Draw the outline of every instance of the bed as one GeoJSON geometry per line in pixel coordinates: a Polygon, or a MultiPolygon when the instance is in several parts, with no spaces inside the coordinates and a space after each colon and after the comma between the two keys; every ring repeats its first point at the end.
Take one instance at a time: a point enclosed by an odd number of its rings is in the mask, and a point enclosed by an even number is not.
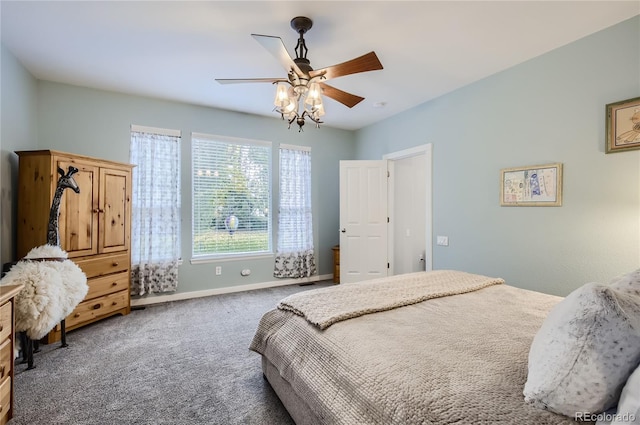
{"type": "Polygon", "coordinates": [[[572,418],[534,407],[524,401],[523,388],[527,379],[527,362],[532,340],[549,312],[562,298],[508,286],[503,280],[454,271],[436,271],[415,273],[313,290],[292,295],[262,317],[250,348],[261,355],[264,375],[297,424],[537,424],[576,424],[572,418]]]}

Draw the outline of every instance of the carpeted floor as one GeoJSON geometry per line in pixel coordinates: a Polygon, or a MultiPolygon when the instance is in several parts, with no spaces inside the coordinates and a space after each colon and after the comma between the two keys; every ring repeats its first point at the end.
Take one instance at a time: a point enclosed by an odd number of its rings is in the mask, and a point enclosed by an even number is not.
{"type": "Polygon", "coordinates": [[[68,333],[69,347],[60,349],[58,343],[41,346],[41,352],[35,354],[36,369],[26,370],[25,364],[16,364],[14,425],[41,424],[92,424],[169,424],[173,425],[210,424],[272,424],[294,424],[262,374],[259,355],[247,349],[262,314],[276,305],[279,300],[295,292],[333,285],[328,280],[309,286],[295,285],[167,303],[133,311],[127,316],[116,316],[68,333]]]}

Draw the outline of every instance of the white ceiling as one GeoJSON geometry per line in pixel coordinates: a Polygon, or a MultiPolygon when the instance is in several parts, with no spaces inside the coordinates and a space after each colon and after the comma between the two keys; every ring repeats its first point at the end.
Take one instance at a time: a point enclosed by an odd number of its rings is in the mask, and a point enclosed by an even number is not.
{"type": "Polygon", "coordinates": [[[1,0],[1,41],[36,78],[46,80],[209,106],[280,118],[272,111],[275,88],[269,84],[220,85],[213,78],[284,77],[286,73],[275,59],[251,37],[252,33],[280,36],[291,54],[298,36],[288,23],[294,16],[307,16],[313,20],[314,26],[305,36],[312,66],[316,69],[339,63],[375,50],[385,69],[331,80],[330,85],[367,98],[352,110],[330,99],[325,101],[325,125],[347,129],[357,129],[401,112],[446,93],[615,24],[640,13],[640,0],[626,1],[314,1],[138,1],[13,1],[1,0]],[[377,102],[385,102],[383,109],[373,107],[377,102]]]}

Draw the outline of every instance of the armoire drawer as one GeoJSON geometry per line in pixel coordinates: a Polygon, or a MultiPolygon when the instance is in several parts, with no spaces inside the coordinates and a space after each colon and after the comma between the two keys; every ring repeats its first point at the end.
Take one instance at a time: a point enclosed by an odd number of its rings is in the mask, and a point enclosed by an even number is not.
{"type": "Polygon", "coordinates": [[[129,289],[129,280],[130,272],[123,272],[115,274],[89,279],[87,282],[89,289],[85,299],[86,300],[109,294],[111,293],[129,289]]]}
{"type": "Polygon", "coordinates": [[[128,287],[126,290],[118,292],[101,297],[85,301],[79,304],[70,315],[66,317],[65,325],[68,329],[77,324],[91,320],[108,314],[115,311],[128,307],[129,293],[128,287]]]}
{"type": "Polygon", "coordinates": [[[129,270],[130,255],[128,251],[109,255],[102,255],[95,258],[89,258],[74,260],[88,278],[96,277],[129,270]]]}

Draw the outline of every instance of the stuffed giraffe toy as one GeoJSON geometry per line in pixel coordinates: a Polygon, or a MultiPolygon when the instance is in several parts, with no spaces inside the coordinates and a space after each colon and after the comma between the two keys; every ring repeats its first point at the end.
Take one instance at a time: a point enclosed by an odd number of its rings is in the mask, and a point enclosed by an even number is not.
{"type": "Polygon", "coordinates": [[[70,165],[68,171],[66,174],[62,168],[58,168],[58,172],[61,176],[58,180],[56,189],[50,210],[47,237],[47,245],[60,246],[59,233],[59,219],[61,200],[65,189],[69,188],[73,190],[76,194],[80,193],[80,189],[72,176],[80,170],[70,165]]]}

